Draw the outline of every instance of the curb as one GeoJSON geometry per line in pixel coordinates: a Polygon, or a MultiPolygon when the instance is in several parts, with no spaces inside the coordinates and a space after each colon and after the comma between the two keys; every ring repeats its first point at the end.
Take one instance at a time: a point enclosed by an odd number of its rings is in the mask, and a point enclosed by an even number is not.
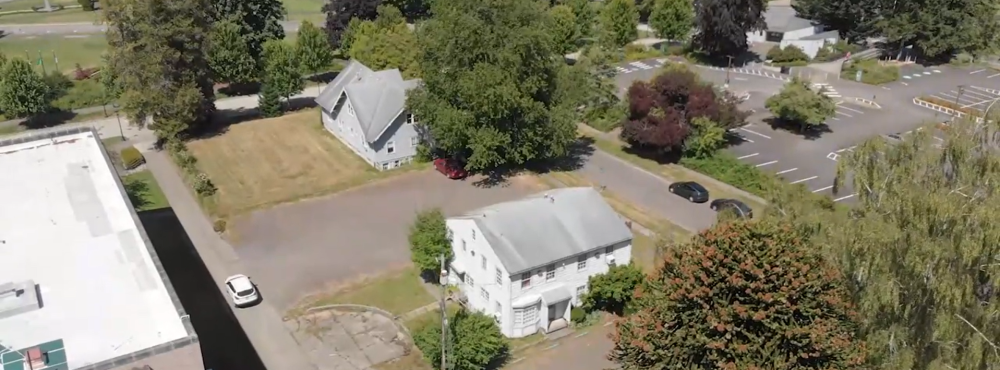
{"type": "MultiPolygon", "coordinates": [[[[968,116],[968,114],[964,112],[958,111],[954,109],[946,107],[933,103],[928,102],[918,98],[913,98],[912,102],[916,105],[939,112],[943,113],[960,118],[968,116]]],[[[983,118],[979,117],[974,117],[976,123],[983,123],[983,118]]]]}
{"type": "Polygon", "coordinates": [[[855,97],[856,98],[852,98],[858,103],[868,105],[878,109],[882,108],[879,104],[871,100],[855,97]]]}

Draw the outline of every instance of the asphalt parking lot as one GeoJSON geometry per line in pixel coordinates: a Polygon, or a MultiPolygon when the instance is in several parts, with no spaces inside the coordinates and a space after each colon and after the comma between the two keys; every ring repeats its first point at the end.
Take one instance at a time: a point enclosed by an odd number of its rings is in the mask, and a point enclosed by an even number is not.
{"type": "Polygon", "coordinates": [[[990,88],[972,85],[961,86],[945,91],[939,91],[929,94],[930,96],[957,104],[964,108],[968,108],[983,111],[992,103],[1000,99],[1000,90],[996,90],[990,88]]]}

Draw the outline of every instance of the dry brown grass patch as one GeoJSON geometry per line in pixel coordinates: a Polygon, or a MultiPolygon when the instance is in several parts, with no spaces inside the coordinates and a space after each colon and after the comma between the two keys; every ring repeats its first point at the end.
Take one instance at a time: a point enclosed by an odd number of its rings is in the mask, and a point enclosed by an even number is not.
{"type": "Polygon", "coordinates": [[[198,167],[209,176],[218,188],[217,199],[211,212],[221,216],[229,216],[277,204],[336,192],[387,175],[406,171],[379,172],[361,160],[347,147],[322,128],[317,111],[309,110],[280,117],[246,122],[230,126],[226,133],[212,137],[188,142],[188,148],[198,160],[198,167]]]}

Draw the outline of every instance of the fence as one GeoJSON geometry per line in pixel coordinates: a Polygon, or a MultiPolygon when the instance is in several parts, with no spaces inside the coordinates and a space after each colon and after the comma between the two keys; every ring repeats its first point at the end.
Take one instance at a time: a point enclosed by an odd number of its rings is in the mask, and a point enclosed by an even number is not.
{"type": "Polygon", "coordinates": [[[853,99],[858,103],[863,104],[864,104],[880,109],[881,109],[881,106],[877,103],[871,100],[866,99],[862,98],[857,98],[857,97],[853,99]]]}
{"type": "MultiPolygon", "coordinates": [[[[954,109],[946,107],[936,104],[928,102],[918,98],[913,98],[912,102],[916,105],[939,112],[943,113],[960,118],[968,117],[968,114],[964,112],[958,111],[954,109]]],[[[983,118],[979,117],[974,117],[977,123],[983,123],[983,118]]]]}

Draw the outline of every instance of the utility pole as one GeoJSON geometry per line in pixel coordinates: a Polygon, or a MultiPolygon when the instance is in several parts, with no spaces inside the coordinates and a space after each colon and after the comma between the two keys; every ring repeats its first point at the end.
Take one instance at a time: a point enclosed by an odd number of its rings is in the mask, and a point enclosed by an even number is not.
{"type": "Polygon", "coordinates": [[[960,98],[964,92],[965,85],[958,85],[958,92],[956,97],[955,102],[956,107],[961,107],[960,102],[960,98]]]}
{"type": "Polygon", "coordinates": [[[727,56],[728,60],[728,67],[726,71],[726,78],[724,86],[725,89],[729,89],[728,88],[730,81],[730,70],[732,69],[734,56],[727,56]]]}
{"type": "Polygon", "coordinates": [[[445,258],[444,254],[439,255],[440,267],[440,274],[439,283],[441,286],[441,296],[439,300],[439,306],[442,316],[441,339],[441,370],[446,370],[447,332],[447,319],[446,303],[447,281],[447,273],[445,267],[445,258]]]}

